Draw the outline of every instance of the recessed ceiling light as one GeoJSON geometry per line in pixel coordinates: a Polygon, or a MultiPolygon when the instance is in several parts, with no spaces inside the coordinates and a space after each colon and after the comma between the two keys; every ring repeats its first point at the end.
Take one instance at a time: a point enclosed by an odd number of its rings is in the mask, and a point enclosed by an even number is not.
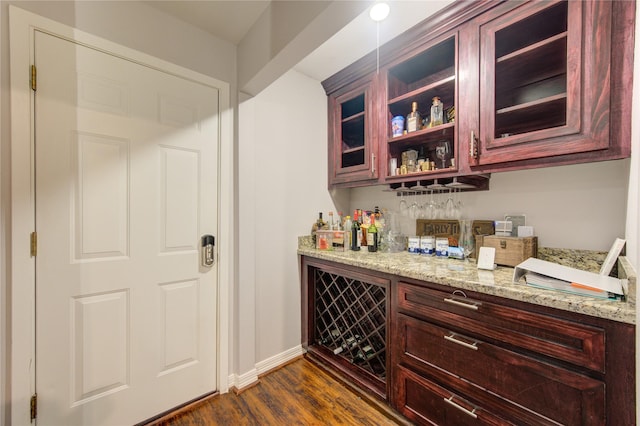
{"type": "Polygon", "coordinates": [[[372,20],[377,21],[381,21],[385,19],[389,14],[390,8],[388,4],[384,2],[378,2],[372,6],[369,13],[372,20]]]}

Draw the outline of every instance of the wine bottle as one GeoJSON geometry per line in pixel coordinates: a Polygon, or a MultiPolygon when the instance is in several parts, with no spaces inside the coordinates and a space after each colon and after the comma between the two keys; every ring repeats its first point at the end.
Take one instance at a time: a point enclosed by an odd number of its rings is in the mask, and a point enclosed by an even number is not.
{"type": "Polygon", "coordinates": [[[376,252],[378,249],[378,231],[375,222],[375,215],[373,212],[370,217],[370,224],[367,230],[367,246],[369,252],[376,252]]]}
{"type": "Polygon", "coordinates": [[[351,232],[351,250],[355,251],[359,251],[360,249],[359,238],[360,227],[358,219],[358,210],[354,210],[354,219],[352,223],[351,232]]]}
{"type": "Polygon", "coordinates": [[[327,229],[331,230],[335,230],[336,229],[334,219],[333,211],[329,211],[328,226],[329,228],[327,229]]]}
{"type": "Polygon", "coordinates": [[[412,102],[412,110],[407,116],[407,131],[408,133],[417,131],[421,129],[422,119],[420,114],[417,108],[417,102],[412,102]]]}
{"type": "Polygon", "coordinates": [[[343,226],[344,232],[344,244],[345,250],[351,250],[351,245],[352,237],[351,239],[352,229],[352,223],[351,218],[348,214],[345,219],[344,228],[343,226]]]}
{"type": "Polygon", "coordinates": [[[346,350],[352,349],[354,347],[359,343],[361,339],[359,335],[354,335],[356,336],[351,336],[346,339],[341,346],[340,346],[333,350],[333,353],[337,355],[337,354],[341,353],[346,350]]]}
{"type": "Polygon", "coordinates": [[[352,361],[354,363],[360,363],[369,360],[375,356],[375,350],[369,345],[365,345],[362,349],[358,350],[352,361]]]}

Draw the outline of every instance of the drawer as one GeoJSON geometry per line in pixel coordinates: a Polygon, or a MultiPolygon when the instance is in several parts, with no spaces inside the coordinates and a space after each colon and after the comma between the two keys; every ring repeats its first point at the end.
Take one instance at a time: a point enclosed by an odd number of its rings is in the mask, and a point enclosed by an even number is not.
{"type": "Polygon", "coordinates": [[[454,329],[463,330],[465,334],[505,343],[600,372],[605,372],[605,331],[600,328],[582,324],[568,320],[509,307],[495,303],[471,299],[460,295],[432,289],[403,282],[398,282],[398,312],[435,322],[454,329]]]}
{"type": "Polygon", "coordinates": [[[545,418],[567,425],[580,424],[598,425],[604,424],[605,402],[605,386],[603,382],[576,373],[470,337],[430,323],[400,314],[397,320],[396,330],[399,342],[399,363],[442,382],[451,383],[450,375],[474,384],[518,406],[523,406],[545,418]]]}
{"type": "Polygon", "coordinates": [[[512,424],[473,404],[456,394],[406,369],[399,367],[397,379],[398,383],[397,391],[399,396],[398,411],[417,424],[438,425],[454,425],[458,426],[471,425],[508,425],[512,424]]]}

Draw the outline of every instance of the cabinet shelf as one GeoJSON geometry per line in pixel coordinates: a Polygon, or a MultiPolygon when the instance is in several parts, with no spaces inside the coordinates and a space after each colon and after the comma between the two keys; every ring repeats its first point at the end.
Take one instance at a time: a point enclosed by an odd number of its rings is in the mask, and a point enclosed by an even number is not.
{"type": "Polygon", "coordinates": [[[456,77],[455,75],[450,75],[433,83],[414,90],[402,95],[389,100],[388,104],[391,106],[400,103],[405,104],[409,104],[417,98],[425,98],[424,93],[432,92],[436,89],[442,87],[440,92],[448,92],[453,91],[456,77]]]}
{"type": "Polygon", "coordinates": [[[455,123],[446,123],[432,128],[422,129],[418,131],[405,134],[404,135],[391,138],[388,141],[389,144],[414,143],[427,143],[453,137],[453,130],[455,126],[455,123]]]}
{"type": "Polygon", "coordinates": [[[504,134],[517,134],[550,128],[562,126],[566,124],[566,110],[567,98],[566,93],[563,93],[542,99],[498,110],[496,114],[496,138],[500,138],[504,134]]]}
{"type": "Polygon", "coordinates": [[[361,112],[360,112],[342,119],[342,123],[348,123],[352,121],[355,121],[360,119],[364,120],[365,112],[363,111],[361,112]]]}
{"type": "Polygon", "coordinates": [[[552,38],[558,34],[567,31],[568,25],[568,7],[566,2],[559,2],[503,28],[496,32],[496,57],[501,58],[542,41],[552,38]]]}
{"type": "Polygon", "coordinates": [[[360,146],[362,147],[357,147],[353,148],[345,149],[342,151],[343,155],[346,155],[354,153],[361,151],[364,151],[364,146],[360,146]]]}

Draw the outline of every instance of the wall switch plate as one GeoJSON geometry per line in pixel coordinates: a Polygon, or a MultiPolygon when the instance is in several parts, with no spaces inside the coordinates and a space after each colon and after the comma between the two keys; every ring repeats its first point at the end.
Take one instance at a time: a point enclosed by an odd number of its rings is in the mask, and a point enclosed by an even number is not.
{"type": "Polygon", "coordinates": [[[495,262],[495,247],[480,247],[477,262],[477,269],[494,270],[496,267],[495,262]]]}

